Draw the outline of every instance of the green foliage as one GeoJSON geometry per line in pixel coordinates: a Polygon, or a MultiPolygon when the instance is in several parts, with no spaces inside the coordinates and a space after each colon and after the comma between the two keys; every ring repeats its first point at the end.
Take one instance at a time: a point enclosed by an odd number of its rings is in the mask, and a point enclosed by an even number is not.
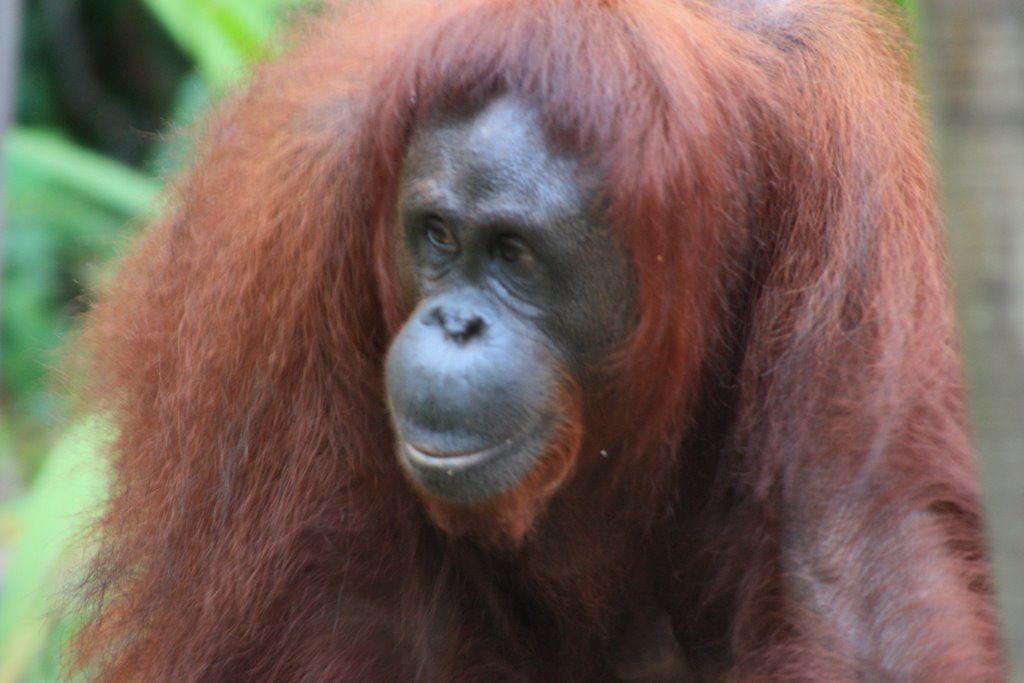
{"type": "Polygon", "coordinates": [[[14,198],[19,198],[22,194],[16,190],[30,192],[41,187],[62,187],[67,191],[88,199],[121,215],[130,216],[140,214],[149,207],[159,189],[156,182],[105,157],[72,144],[55,132],[27,129],[16,129],[8,135],[6,142],[6,157],[12,182],[27,180],[26,186],[15,188],[14,198]]]}
{"type": "Polygon", "coordinates": [[[6,271],[3,304],[4,381],[8,391],[20,399],[19,409],[41,421],[56,409],[45,369],[68,327],[67,308],[91,280],[87,265],[109,258],[115,237],[130,217],[139,215],[152,206],[159,187],[156,181],[105,157],[71,143],[57,132],[16,128],[6,139],[5,169],[9,192],[6,271]]]}
{"type": "Polygon", "coordinates": [[[60,643],[75,630],[76,617],[72,613],[56,611],[62,592],[70,588],[80,575],[86,555],[85,546],[77,541],[101,502],[105,491],[105,477],[96,455],[108,432],[98,420],[90,419],[70,429],[58,443],[30,490],[0,509],[0,524],[12,528],[11,558],[0,602],[0,683],[13,683],[57,680],[60,661],[60,643]]]}
{"type": "Polygon", "coordinates": [[[280,0],[143,0],[160,20],[179,45],[193,57],[202,75],[211,85],[220,86],[240,76],[244,71],[245,66],[261,56],[267,39],[273,29],[275,13],[284,3],[280,0]]]}

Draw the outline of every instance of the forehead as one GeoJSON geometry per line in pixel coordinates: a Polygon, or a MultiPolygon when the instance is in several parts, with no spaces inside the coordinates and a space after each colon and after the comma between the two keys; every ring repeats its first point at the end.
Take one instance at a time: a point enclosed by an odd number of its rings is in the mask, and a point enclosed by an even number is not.
{"type": "Polygon", "coordinates": [[[552,152],[546,141],[536,112],[516,99],[504,97],[492,101],[472,116],[440,117],[429,120],[415,132],[405,159],[403,174],[404,194],[410,199],[446,203],[456,202],[465,209],[484,204],[512,204],[520,211],[558,213],[578,209],[583,203],[584,188],[591,185],[574,158],[552,152]]]}

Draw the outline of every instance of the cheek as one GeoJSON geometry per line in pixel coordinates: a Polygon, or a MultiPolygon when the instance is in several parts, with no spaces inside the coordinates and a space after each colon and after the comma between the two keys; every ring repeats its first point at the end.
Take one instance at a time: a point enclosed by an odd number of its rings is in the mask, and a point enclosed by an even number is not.
{"type": "Polygon", "coordinates": [[[578,261],[578,265],[556,293],[561,303],[553,308],[546,324],[551,338],[561,341],[564,354],[575,371],[581,376],[591,374],[594,369],[603,365],[609,355],[623,344],[635,328],[638,320],[636,282],[633,269],[625,258],[616,254],[596,253],[578,261]]]}
{"type": "Polygon", "coordinates": [[[420,281],[415,268],[415,256],[401,238],[397,235],[393,237],[397,245],[392,249],[391,256],[392,273],[394,273],[398,300],[403,311],[409,311],[414,307],[416,302],[422,299],[424,295],[420,281]]]}

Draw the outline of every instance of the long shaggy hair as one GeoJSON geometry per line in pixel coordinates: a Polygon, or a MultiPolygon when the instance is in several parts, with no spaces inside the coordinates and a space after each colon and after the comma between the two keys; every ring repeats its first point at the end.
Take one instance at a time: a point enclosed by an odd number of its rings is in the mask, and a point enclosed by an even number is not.
{"type": "Polygon", "coordinates": [[[194,167],[173,186],[168,216],[142,237],[91,314],[85,337],[97,400],[119,429],[112,450],[116,476],[90,584],[96,612],[77,642],[78,663],[102,681],[608,680],[609,656],[637,585],[648,581],[669,607],[676,635],[688,655],[727,652],[725,669],[760,680],[997,680],[1001,676],[930,168],[898,30],[858,1],[452,0],[335,6],[294,34],[289,56],[260,68],[247,89],[211,117],[194,167]],[[570,478],[524,546],[493,553],[433,529],[400,473],[383,396],[382,365],[387,346],[404,319],[389,255],[398,174],[411,131],[434,111],[472,109],[505,92],[536,108],[551,144],[606,178],[600,201],[637,272],[637,325],[626,346],[610,359],[603,415],[581,414],[582,450],[590,424],[613,425],[619,446],[593,476],[570,478]]]}

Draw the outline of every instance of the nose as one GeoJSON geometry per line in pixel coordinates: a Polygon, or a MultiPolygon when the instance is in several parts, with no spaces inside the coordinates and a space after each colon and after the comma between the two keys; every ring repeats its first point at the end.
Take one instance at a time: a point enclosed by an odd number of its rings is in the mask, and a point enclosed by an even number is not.
{"type": "Polygon", "coordinates": [[[473,311],[453,306],[439,306],[431,307],[424,319],[425,324],[439,326],[447,339],[460,345],[464,345],[476,338],[481,337],[486,327],[483,317],[473,311]]]}

